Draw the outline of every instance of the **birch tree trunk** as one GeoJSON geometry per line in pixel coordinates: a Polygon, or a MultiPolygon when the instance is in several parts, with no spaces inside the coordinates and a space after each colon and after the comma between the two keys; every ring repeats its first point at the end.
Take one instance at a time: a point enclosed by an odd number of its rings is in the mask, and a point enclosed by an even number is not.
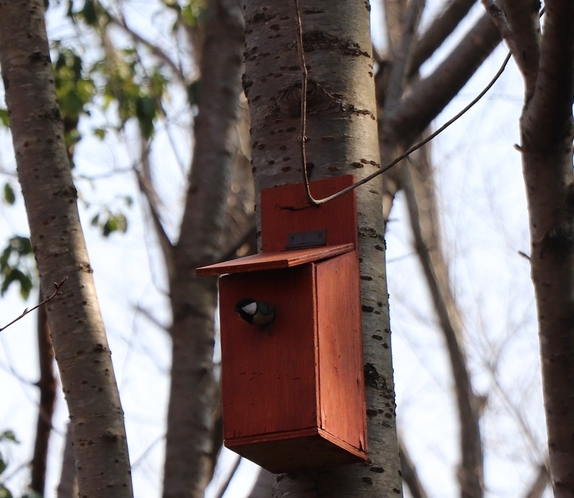
{"type": "MultiPolygon", "coordinates": [[[[297,45],[297,16],[302,24],[302,42],[308,73],[306,148],[307,166],[313,179],[352,173],[359,179],[375,171],[379,166],[375,94],[369,23],[369,2],[345,2],[341,0],[300,0],[298,13],[294,1],[274,0],[247,0],[245,4],[246,44],[246,71],[243,84],[250,104],[252,161],[256,191],[278,185],[302,182],[301,142],[301,104],[302,70],[297,45]]],[[[402,495],[395,421],[395,407],[391,360],[389,319],[384,254],[381,183],[378,179],[358,190],[359,241],[364,342],[365,379],[367,392],[368,444],[368,463],[323,470],[292,473],[277,477],[273,496],[362,497],[402,495]]]]}
{"type": "Polygon", "coordinates": [[[73,429],[73,441],[80,495],[88,497],[109,496],[132,497],[131,477],[122,411],[106,336],[96,295],[93,277],[78,215],[75,190],[65,147],[63,127],[57,103],[44,19],[44,9],[42,0],[0,1],[0,59],[19,177],[26,206],[34,250],[40,275],[42,294],[48,296],[54,292],[54,283],[67,279],[61,295],[47,305],[48,320],[73,429]]]}
{"type": "Polygon", "coordinates": [[[572,169],[572,143],[574,136],[572,109],[574,94],[574,4],[564,0],[550,0],[545,3],[544,30],[541,38],[538,23],[538,2],[528,2],[526,6],[514,0],[501,3],[504,13],[502,32],[524,77],[525,85],[525,103],[521,120],[521,149],[530,219],[531,247],[531,270],[537,305],[551,477],[556,498],[574,497],[574,338],[574,177],[572,169]]]}

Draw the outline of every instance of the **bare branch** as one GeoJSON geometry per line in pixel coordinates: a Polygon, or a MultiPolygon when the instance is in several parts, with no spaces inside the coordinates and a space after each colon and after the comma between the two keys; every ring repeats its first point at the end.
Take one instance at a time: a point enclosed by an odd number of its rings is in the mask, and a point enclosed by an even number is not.
{"type": "Polygon", "coordinates": [[[252,220],[247,230],[240,236],[239,236],[219,259],[221,261],[225,261],[237,257],[236,252],[243,246],[251,240],[256,238],[256,228],[255,219],[252,215],[252,220]]]}
{"type": "Polygon", "coordinates": [[[542,498],[543,495],[550,481],[550,476],[547,469],[545,464],[539,464],[537,469],[537,473],[529,489],[523,498],[542,498]]]}
{"type": "Polygon", "coordinates": [[[402,28],[407,3],[402,0],[384,0],[385,30],[387,34],[388,51],[392,54],[399,45],[403,33],[402,28]]]}
{"type": "Polygon", "coordinates": [[[274,475],[265,469],[261,468],[258,475],[257,479],[250,493],[247,498],[270,498],[272,495],[272,491],[274,479],[274,475]]]}
{"type": "Polygon", "coordinates": [[[242,460],[242,457],[238,455],[226,479],[215,493],[213,498],[223,498],[225,493],[237,471],[242,460]]]}
{"type": "Polygon", "coordinates": [[[40,391],[40,397],[36,428],[36,434],[34,444],[34,451],[31,463],[31,477],[30,488],[41,496],[44,496],[47,464],[49,439],[52,429],[52,420],[55,406],[57,382],[54,373],[53,365],[54,361],[54,353],[45,308],[40,307],[38,312],[37,327],[38,349],[40,378],[37,384],[40,391]]]}
{"type": "Polygon", "coordinates": [[[127,23],[123,16],[119,18],[115,16],[109,11],[107,12],[110,22],[121,28],[131,37],[134,42],[143,45],[155,56],[173,71],[174,74],[182,84],[187,85],[189,80],[185,76],[181,67],[174,62],[158,45],[150,42],[127,25],[127,23]]]}
{"type": "Polygon", "coordinates": [[[402,28],[402,37],[399,45],[393,54],[392,67],[387,88],[387,93],[386,102],[391,105],[400,99],[404,91],[407,77],[407,70],[410,65],[411,55],[413,50],[415,39],[420,21],[426,2],[425,0],[412,0],[409,5],[402,28]]]}
{"type": "Polygon", "coordinates": [[[403,186],[406,194],[415,244],[445,340],[452,370],[461,431],[461,464],[458,472],[462,498],[477,498],[483,495],[483,458],[482,443],[479,424],[480,412],[480,403],[472,388],[466,355],[463,346],[463,321],[451,288],[448,266],[443,255],[441,233],[432,167],[428,155],[428,149],[421,149],[414,162],[409,167],[403,168],[404,176],[403,186]]]}
{"type": "Polygon", "coordinates": [[[158,238],[166,264],[167,272],[171,277],[174,271],[173,252],[173,246],[164,228],[159,211],[159,207],[160,201],[152,182],[149,149],[149,144],[141,137],[141,157],[140,162],[142,170],[134,169],[138,182],[139,189],[147,201],[156,235],[158,238]]]}
{"type": "Polygon", "coordinates": [[[409,94],[398,107],[387,113],[381,131],[383,138],[400,140],[404,144],[411,144],[462,88],[499,43],[501,38],[500,34],[486,13],[475,24],[459,44],[441,64],[426,78],[414,84],[409,94]]]}
{"type": "Polygon", "coordinates": [[[476,2],[476,0],[451,0],[442,12],[437,16],[429,27],[422,35],[416,44],[408,72],[409,76],[414,75],[423,63],[429,59],[432,55],[442,44],[445,40],[454,30],[476,2]]]}
{"type": "Polygon", "coordinates": [[[398,435],[399,446],[402,476],[404,481],[408,487],[413,498],[427,498],[428,496],[424,487],[420,479],[415,465],[411,458],[402,438],[401,434],[398,435]]]}
{"type": "Polygon", "coordinates": [[[72,498],[78,496],[78,486],[76,474],[74,451],[72,440],[72,428],[71,423],[68,423],[65,437],[63,457],[62,466],[60,476],[60,481],[57,488],[57,498],[72,498]]]}
{"type": "Polygon", "coordinates": [[[504,38],[525,80],[527,100],[533,95],[538,73],[538,66],[540,54],[539,0],[530,0],[526,3],[522,0],[501,0],[501,8],[492,0],[483,0],[484,4],[504,38]]]}
{"type": "Polygon", "coordinates": [[[4,330],[12,325],[21,319],[28,314],[42,306],[50,301],[56,297],[56,296],[61,295],[61,288],[68,279],[68,277],[64,277],[60,283],[54,282],[55,291],[50,296],[43,300],[35,306],[31,308],[25,308],[22,314],[0,329],[0,332],[4,331],[4,330]]]}
{"type": "MultiPolygon", "coordinates": [[[[538,143],[540,147],[546,147],[558,137],[565,137],[569,136],[572,124],[571,108],[574,89],[574,32],[572,28],[574,20],[574,9],[572,3],[566,0],[546,2],[546,11],[544,25],[544,35],[541,45],[541,55],[537,89],[531,101],[527,105],[523,118],[523,126],[530,139],[538,143]]],[[[523,148],[528,144],[522,143],[523,148]]]]}

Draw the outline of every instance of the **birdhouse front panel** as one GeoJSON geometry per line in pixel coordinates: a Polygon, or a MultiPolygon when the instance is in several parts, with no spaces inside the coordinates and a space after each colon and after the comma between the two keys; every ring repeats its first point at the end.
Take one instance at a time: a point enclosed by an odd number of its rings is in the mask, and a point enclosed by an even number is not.
{"type": "Polygon", "coordinates": [[[226,446],[273,472],[281,472],[307,467],[316,467],[361,461],[366,457],[366,434],[358,264],[356,250],[320,261],[306,263],[291,268],[230,274],[220,278],[221,345],[222,349],[222,388],[224,439],[226,446]],[[236,303],[247,297],[268,302],[275,310],[275,320],[270,328],[259,328],[242,319],[235,309],[236,303]]]}
{"type": "Polygon", "coordinates": [[[276,270],[229,275],[220,278],[220,292],[223,402],[224,440],[317,427],[315,363],[315,301],[313,281],[313,266],[303,265],[292,269],[276,270]],[[241,319],[234,309],[235,304],[244,297],[264,300],[272,304],[276,311],[277,319],[268,330],[261,330],[241,319]]]}

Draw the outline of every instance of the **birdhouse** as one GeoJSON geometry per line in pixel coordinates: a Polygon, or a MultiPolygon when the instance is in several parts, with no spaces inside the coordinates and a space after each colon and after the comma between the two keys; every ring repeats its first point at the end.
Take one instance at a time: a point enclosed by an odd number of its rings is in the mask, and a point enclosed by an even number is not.
{"type": "MultiPolygon", "coordinates": [[[[303,184],[296,184],[261,190],[262,253],[197,269],[197,275],[223,275],[219,280],[219,301],[222,359],[222,391],[224,440],[227,447],[274,473],[364,461],[366,457],[366,430],[362,346],[356,200],[354,190],[317,208],[308,205],[303,184]],[[236,303],[244,298],[266,301],[276,312],[271,327],[258,327],[244,320],[235,311],[236,303]]],[[[330,195],[352,184],[354,177],[345,176],[311,182],[311,190],[315,198],[330,195]]]]}

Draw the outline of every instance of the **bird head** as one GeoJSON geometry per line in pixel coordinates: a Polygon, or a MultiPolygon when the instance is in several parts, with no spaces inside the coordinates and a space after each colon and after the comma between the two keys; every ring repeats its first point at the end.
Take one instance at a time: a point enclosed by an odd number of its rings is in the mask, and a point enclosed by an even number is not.
{"type": "Polygon", "coordinates": [[[239,313],[242,315],[244,313],[252,316],[256,314],[258,308],[257,303],[254,299],[248,298],[243,298],[236,303],[234,311],[239,313]]]}

